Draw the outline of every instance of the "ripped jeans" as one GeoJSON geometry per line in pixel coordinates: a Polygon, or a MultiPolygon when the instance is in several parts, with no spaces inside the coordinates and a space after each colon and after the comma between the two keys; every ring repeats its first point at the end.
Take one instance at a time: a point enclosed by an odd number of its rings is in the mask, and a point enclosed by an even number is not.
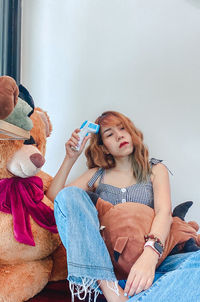
{"type": "MultiPolygon", "coordinates": [[[[96,301],[97,296],[101,291],[96,280],[103,280],[116,281],[116,279],[110,257],[104,242],[100,234],[98,217],[96,209],[87,193],[81,189],[74,187],[66,187],[57,196],[54,203],[54,210],[56,222],[61,239],[67,251],[68,278],[72,295],[72,302],[74,295],[78,295],[79,299],[84,299],[89,293],[89,301],[96,301]]],[[[156,271],[154,283],[149,289],[138,294],[129,299],[130,302],[134,302],[138,301],[145,302],[179,302],[200,302],[200,251],[168,256],[156,271]]],[[[119,281],[120,287],[124,287],[125,281],[119,281]]]]}
{"type": "MultiPolygon", "coordinates": [[[[153,285],[148,289],[136,295],[129,299],[130,302],[195,302],[200,302],[200,251],[195,252],[185,253],[168,256],[158,268],[156,271],[153,285]]],[[[125,281],[120,281],[119,283],[123,289],[125,285],[125,281]]]]}
{"type": "Polygon", "coordinates": [[[67,254],[68,279],[72,295],[72,302],[75,294],[80,299],[84,299],[88,293],[89,297],[89,301],[95,301],[99,293],[102,293],[96,280],[102,280],[115,281],[115,286],[113,289],[117,292],[117,282],[110,257],[107,249],[100,233],[100,228],[97,211],[88,194],[82,189],[75,187],[67,187],[59,192],[54,202],[54,213],[59,234],[63,244],[66,248],[67,254]]]}

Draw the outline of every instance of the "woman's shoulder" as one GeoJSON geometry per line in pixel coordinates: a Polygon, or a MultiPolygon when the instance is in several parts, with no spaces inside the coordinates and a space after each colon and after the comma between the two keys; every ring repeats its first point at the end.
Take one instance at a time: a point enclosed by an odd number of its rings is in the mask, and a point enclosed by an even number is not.
{"type": "Polygon", "coordinates": [[[154,174],[167,172],[168,174],[168,168],[161,162],[158,163],[154,165],[152,165],[152,173],[154,173],[154,174]]]}
{"type": "Polygon", "coordinates": [[[88,183],[88,187],[91,188],[93,187],[98,179],[101,178],[102,175],[104,170],[103,168],[95,167],[96,168],[89,169],[88,172],[89,178],[88,183]]]}
{"type": "Polygon", "coordinates": [[[154,170],[168,171],[172,176],[173,174],[169,169],[167,165],[165,164],[164,160],[160,159],[152,158],[149,160],[150,165],[152,169],[153,172],[153,170],[156,171],[154,170]]]}
{"type": "Polygon", "coordinates": [[[94,174],[95,176],[96,172],[100,169],[96,167],[94,168],[88,169],[88,170],[84,172],[81,176],[85,178],[85,179],[89,181],[93,176],[94,174]]]}
{"type": "Polygon", "coordinates": [[[84,189],[82,190],[87,190],[88,188],[88,183],[93,176],[96,172],[99,169],[97,168],[91,168],[93,169],[89,169],[86,171],[81,175],[73,181],[67,185],[66,184],[67,188],[69,186],[74,186],[84,189]]]}
{"type": "Polygon", "coordinates": [[[169,171],[172,174],[170,170],[168,168],[163,162],[163,160],[152,158],[151,158],[150,162],[152,174],[151,176],[151,180],[153,180],[156,175],[156,177],[167,176],[168,174],[169,171]]]}

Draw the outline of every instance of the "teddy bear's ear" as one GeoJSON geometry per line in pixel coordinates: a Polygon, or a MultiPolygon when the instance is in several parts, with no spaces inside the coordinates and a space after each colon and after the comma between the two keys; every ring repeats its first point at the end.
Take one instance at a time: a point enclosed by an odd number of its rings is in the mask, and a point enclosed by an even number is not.
{"type": "Polygon", "coordinates": [[[97,200],[96,204],[96,208],[98,212],[99,219],[101,220],[101,219],[110,209],[114,207],[113,204],[112,204],[109,202],[104,200],[99,197],[97,200]]]}
{"type": "Polygon", "coordinates": [[[21,84],[19,86],[19,98],[20,98],[27,103],[28,103],[28,104],[32,109],[28,115],[30,117],[34,110],[34,102],[32,97],[27,89],[21,84]]]}
{"type": "Polygon", "coordinates": [[[14,79],[8,76],[3,76],[1,77],[0,78],[0,119],[4,119],[8,117],[8,116],[13,110],[16,104],[17,104],[19,91],[18,87],[14,79]]]}
{"type": "Polygon", "coordinates": [[[48,115],[47,112],[44,111],[38,107],[34,109],[36,110],[34,111],[38,111],[37,112],[40,116],[45,125],[46,131],[46,137],[49,137],[51,133],[52,129],[52,125],[48,115]]]}
{"type": "Polygon", "coordinates": [[[182,220],[184,221],[185,216],[188,211],[188,209],[192,206],[193,202],[191,201],[187,201],[185,202],[184,202],[176,206],[173,211],[172,216],[174,217],[178,217],[182,220]]]}

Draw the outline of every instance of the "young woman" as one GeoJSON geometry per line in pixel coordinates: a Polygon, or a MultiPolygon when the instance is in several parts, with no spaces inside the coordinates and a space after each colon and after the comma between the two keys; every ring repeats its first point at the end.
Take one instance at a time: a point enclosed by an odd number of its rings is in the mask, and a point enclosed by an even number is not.
{"type": "Polygon", "coordinates": [[[108,302],[126,301],[129,297],[140,293],[150,288],[154,280],[156,265],[170,229],[172,220],[171,212],[170,188],[167,168],[157,160],[149,160],[148,151],[143,142],[143,135],[127,117],[120,113],[112,111],[106,111],[94,121],[101,126],[98,134],[94,134],[85,138],[79,151],[74,151],[79,139],[79,129],[75,130],[66,144],[66,156],[49,189],[46,196],[55,201],[55,215],[59,233],[63,243],[67,251],[68,279],[70,283],[72,294],[76,291],[78,296],[82,299],[88,294],[94,293],[94,302],[101,289],[108,302]],[[114,204],[129,201],[143,203],[155,209],[155,216],[150,233],[149,244],[145,245],[143,252],[139,258],[133,265],[130,271],[124,290],[118,285],[107,249],[100,235],[97,212],[86,191],[96,191],[100,197],[114,204]],[[82,152],[88,139],[90,139],[90,143],[85,153],[87,158],[88,170],[64,189],[66,181],[72,167],[82,152]],[[160,252],[151,246],[156,240],[160,247],[160,252]]]}

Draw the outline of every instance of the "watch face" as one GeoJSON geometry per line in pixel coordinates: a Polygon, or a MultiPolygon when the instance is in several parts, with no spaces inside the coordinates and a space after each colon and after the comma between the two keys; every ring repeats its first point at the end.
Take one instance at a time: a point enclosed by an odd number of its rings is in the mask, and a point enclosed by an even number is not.
{"type": "Polygon", "coordinates": [[[159,253],[162,254],[163,250],[162,246],[157,242],[155,240],[154,245],[154,246],[159,253]]]}

